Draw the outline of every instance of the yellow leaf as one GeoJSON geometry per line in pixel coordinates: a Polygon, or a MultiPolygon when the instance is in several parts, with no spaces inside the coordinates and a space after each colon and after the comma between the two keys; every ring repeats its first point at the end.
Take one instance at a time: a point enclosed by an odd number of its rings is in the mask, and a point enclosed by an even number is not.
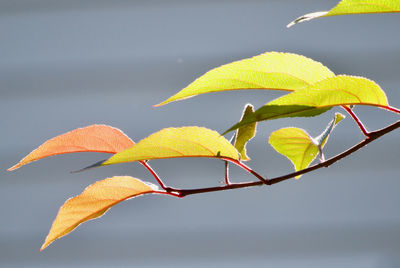
{"type": "Polygon", "coordinates": [[[300,89],[278,98],[266,104],[258,109],[253,113],[245,117],[239,122],[226,131],[225,133],[236,129],[248,124],[265,120],[270,120],[287,117],[306,117],[315,116],[327,111],[334,106],[349,105],[363,105],[376,106],[382,108],[389,108],[387,98],[385,92],[374,82],[366,78],[353,76],[339,75],[318,82],[304,89],[300,89]]]}
{"type": "Polygon", "coordinates": [[[218,158],[222,157],[239,160],[239,154],[233,145],[217,132],[206,128],[193,126],[193,127],[168,128],[160,130],[137,143],[130,148],[116,154],[104,162],[100,165],[108,165],[120,163],[145,160],[184,157],[213,157],[218,158]]]}
{"type": "Polygon", "coordinates": [[[49,233],[40,250],[44,249],[55,240],[64,236],[71,232],[82,223],[102,216],[109,208],[124,200],[140,195],[154,192],[156,188],[135,178],[127,176],[116,176],[114,177],[105,179],[97,182],[89,186],[78,196],[68,199],[60,209],[56,218],[53,223],[49,233]]]}
{"type": "Polygon", "coordinates": [[[278,105],[291,104],[312,106],[317,108],[337,106],[340,105],[368,105],[382,107],[388,107],[388,102],[385,92],[373,81],[363,77],[343,75],[339,75],[318,82],[304,89],[296,91],[270,102],[271,105],[278,104],[278,105]]]}
{"type": "Polygon", "coordinates": [[[232,90],[251,89],[269,89],[291,91],[306,87],[307,86],[323,79],[334,76],[334,73],[320,63],[306,57],[300,55],[289,53],[269,52],[254,57],[233,62],[216,68],[209,71],[176,94],[155,106],[160,106],[170,102],[184,99],[206,93],[232,90]]]}

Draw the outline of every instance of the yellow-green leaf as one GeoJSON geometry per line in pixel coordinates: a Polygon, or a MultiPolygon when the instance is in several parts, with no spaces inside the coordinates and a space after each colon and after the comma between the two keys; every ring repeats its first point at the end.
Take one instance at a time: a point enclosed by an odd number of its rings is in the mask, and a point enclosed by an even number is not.
{"type": "Polygon", "coordinates": [[[387,107],[388,105],[386,94],[375,82],[366,78],[362,77],[343,75],[339,75],[318,82],[304,89],[296,91],[270,102],[271,105],[303,105],[312,106],[318,108],[329,107],[341,105],[366,105],[382,107],[387,107]]]}
{"type": "Polygon", "coordinates": [[[209,71],[176,94],[156,106],[163,105],[170,102],[184,99],[206,93],[231,90],[250,89],[269,89],[291,91],[303,88],[318,81],[334,76],[334,73],[320,63],[300,55],[289,53],[269,52],[254,57],[233,62],[216,68],[209,71]]]}
{"type": "Polygon", "coordinates": [[[344,15],[355,14],[378,13],[400,12],[400,0],[342,0],[333,8],[329,11],[323,11],[311,13],[302,16],[296,19],[292,22],[287,25],[288,28],[300,22],[308,21],[315,18],[331,16],[344,15]]]}
{"type": "Polygon", "coordinates": [[[128,162],[145,160],[169,158],[188,157],[212,157],[219,158],[221,157],[239,160],[239,155],[236,149],[231,143],[218,133],[206,128],[193,126],[191,127],[169,128],[163,129],[151,135],[137,143],[130,148],[116,154],[107,160],[101,163],[101,165],[107,165],[128,162]]]}
{"type": "MultiPolygon", "coordinates": [[[[278,152],[286,157],[292,162],[294,166],[296,171],[301,170],[309,166],[309,165],[316,157],[319,151],[318,146],[314,144],[312,138],[305,130],[297,128],[292,127],[288,128],[283,128],[276,131],[271,134],[269,138],[269,142],[274,149],[278,152]]],[[[301,176],[297,176],[296,179],[297,179],[301,176]]]]}
{"type": "Polygon", "coordinates": [[[71,232],[82,223],[102,216],[109,208],[127,199],[140,195],[154,192],[156,190],[156,186],[151,185],[132,177],[126,176],[116,176],[96,182],[88,187],[78,196],[68,199],[60,209],[53,223],[49,233],[40,250],[44,249],[55,240],[64,236],[71,232]]]}
{"type": "MultiPolygon", "coordinates": [[[[307,168],[315,159],[325,145],[332,130],[345,116],[339,114],[335,114],[335,119],[331,121],[325,131],[317,138],[312,138],[305,130],[293,127],[280,129],[272,133],[269,138],[269,142],[275,150],[289,159],[293,164],[296,172],[297,171],[307,168]]],[[[301,177],[299,174],[296,178],[297,179],[301,177]]]]}
{"type": "Polygon", "coordinates": [[[286,117],[313,116],[318,115],[330,109],[331,107],[343,105],[364,105],[375,106],[383,108],[388,108],[387,98],[383,90],[374,82],[368,79],[361,77],[339,75],[334,77],[325,79],[310,86],[304,89],[297,90],[274,100],[259,108],[252,114],[244,118],[228,130],[225,133],[255,122],[286,117]]]}
{"type": "MultiPolygon", "coordinates": [[[[247,154],[246,149],[247,142],[253,138],[255,136],[257,123],[252,123],[254,124],[249,124],[244,126],[236,131],[235,139],[234,144],[235,148],[237,149],[241,156],[241,160],[246,161],[250,160],[250,159],[247,154]]],[[[253,113],[254,113],[254,109],[252,105],[251,104],[247,104],[243,112],[242,118],[248,116],[253,113]]]]}

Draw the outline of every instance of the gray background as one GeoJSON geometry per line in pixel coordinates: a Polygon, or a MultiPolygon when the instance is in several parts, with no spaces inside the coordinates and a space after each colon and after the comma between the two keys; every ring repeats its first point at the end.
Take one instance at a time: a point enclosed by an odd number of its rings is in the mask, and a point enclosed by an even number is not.
{"type": "MultiPolygon", "coordinates": [[[[0,1],[0,111],[1,115],[0,148],[0,267],[125,267],[242,267],[246,265],[280,267],[400,267],[399,160],[399,132],[393,132],[332,167],[268,188],[262,187],[190,196],[181,200],[164,196],[145,196],[122,203],[113,208],[101,219],[86,223],[41,253],[39,249],[59,208],[67,198],[77,194],[94,181],[114,175],[130,175],[154,182],[138,164],[124,164],[96,169],[76,174],[69,173],[103,158],[107,155],[85,153],[53,157],[31,164],[11,173],[4,171],[47,139],[75,128],[97,123],[107,124],[120,128],[136,141],[162,128],[171,126],[200,125],[222,132],[239,119],[242,107],[249,101],[257,107],[282,94],[281,92],[256,91],[208,94],[157,108],[151,106],[170,96],[213,67],[268,51],[280,51],[298,53],[322,62],[335,72],[369,77],[380,84],[394,106],[400,107],[399,74],[400,59],[399,14],[346,16],[321,19],[286,29],[285,25],[302,14],[331,8],[338,1],[179,1],[122,1],[72,0],[68,1],[32,0],[0,1]]],[[[281,127],[300,126],[317,136],[333,116],[332,111],[316,118],[296,120],[288,119],[260,124],[257,137],[248,147],[253,160],[248,164],[261,173],[271,177],[292,171],[291,164],[282,156],[274,152],[266,142],[269,133],[281,127]]],[[[218,185],[223,176],[223,162],[216,160],[175,159],[151,162],[169,185],[187,188],[218,185]]],[[[363,139],[354,123],[349,118],[337,127],[326,148],[326,156],[331,156],[363,139]]],[[[356,108],[370,129],[381,128],[399,117],[375,108],[356,108]]],[[[235,182],[253,179],[243,172],[232,168],[235,182]]]]}

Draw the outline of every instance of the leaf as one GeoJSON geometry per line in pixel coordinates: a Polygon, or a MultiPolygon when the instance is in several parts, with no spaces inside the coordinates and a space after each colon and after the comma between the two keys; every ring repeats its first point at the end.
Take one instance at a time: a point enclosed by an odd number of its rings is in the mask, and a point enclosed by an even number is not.
{"type": "MultiPolygon", "coordinates": [[[[246,149],[247,142],[253,138],[255,136],[257,123],[253,123],[253,124],[246,125],[243,127],[238,129],[235,136],[234,145],[238,152],[240,153],[242,162],[243,161],[247,161],[251,159],[247,156],[246,149]]],[[[248,116],[253,113],[254,113],[254,108],[251,104],[247,104],[243,112],[242,118],[248,116]]]]}
{"type": "Polygon", "coordinates": [[[225,138],[215,131],[205,128],[193,126],[194,127],[169,128],[163,129],[151,135],[137,143],[130,148],[120,152],[103,162],[99,163],[101,166],[127,162],[156,159],[186,157],[212,157],[219,158],[223,157],[232,159],[239,160],[239,154],[232,144],[229,143],[225,138]]]}
{"type": "Polygon", "coordinates": [[[254,57],[226,64],[211,70],[200,77],[188,86],[173,96],[155,106],[160,106],[175,101],[184,99],[205,93],[245,89],[269,89],[291,91],[303,88],[318,81],[334,76],[334,73],[320,63],[300,55],[289,53],[269,52],[254,57]]]}
{"type": "Polygon", "coordinates": [[[130,147],[134,145],[134,142],[119,129],[105,125],[92,125],[83,128],[79,128],[48,140],[30,153],[18,163],[7,170],[10,171],[14,170],[24,165],[37,160],[51,156],[68,153],[85,152],[92,152],[115,153],[130,147]]]}
{"type": "Polygon", "coordinates": [[[327,111],[334,106],[347,105],[365,105],[376,106],[384,108],[388,108],[388,104],[386,96],[383,90],[374,82],[368,79],[360,77],[341,75],[323,80],[312,85],[307,88],[298,90],[274,100],[259,108],[252,114],[244,118],[224,133],[234,130],[248,124],[260,121],[288,117],[304,117],[315,116],[327,111]]]}
{"type": "Polygon", "coordinates": [[[400,12],[400,0],[342,0],[333,8],[329,11],[325,11],[310,13],[302,16],[296,19],[287,25],[288,28],[298,23],[311,20],[316,18],[332,16],[343,15],[356,14],[377,13],[400,12]]]}
{"type": "MultiPolygon", "coordinates": [[[[270,145],[278,152],[288,158],[292,162],[294,166],[296,171],[301,170],[309,166],[309,165],[316,157],[319,151],[318,146],[314,144],[312,138],[305,130],[297,128],[292,127],[288,128],[282,128],[270,134],[269,141],[270,145]]],[[[297,180],[300,176],[296,176],[297,180]]]]}
{"type": "Polygon", "coordinates": [[[330,122],[326,128],[318,137],[314,138],[314,143],[318,146],[322,148],[326,143],[330,135],[334,128],[339,122],[345,118],[345,117],[343,114],[339,113],[335,113],[335,115],[334,119],[330,122]]]}
{"type": "MultiPolygon", "coordinates": [[[[307,168],[315,159],[326,143],[330,134],[335,126],[345,117],[341,114],[337,113],[334,120],[331,121],[325,131],[317,138],[312,138],[305,130],[293,127],[280,129],[272,133],[269,138],[269,142],[275,150],[289,159],[293,164],[295,168],[295,172],[307,168]]],[[[297,179],[301,177],[301,175],[294,177],[297,179]]]]}
{"type": "Polygon", "coordinates": [[[156,192],[154,186],[147,184],[135,178],[127,176],[116,176],[99,181],[98,181],[88,187],[78,196],[68,199],[60,209],[53,223],[44,243],[41,248],[42,251],[55,240],[64,236],[71,232],[82,223],[102,216],[111,207],[125,200],[144,194],[156,192]]]}

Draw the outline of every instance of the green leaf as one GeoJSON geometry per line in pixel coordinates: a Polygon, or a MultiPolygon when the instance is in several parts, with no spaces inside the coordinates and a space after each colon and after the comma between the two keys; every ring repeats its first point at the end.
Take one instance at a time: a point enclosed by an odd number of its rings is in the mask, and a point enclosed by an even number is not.
{"type": "Polygon", "coordinates": [[[320,63],[300,55],[289,53],[269,52],[254,57],[230,63],[211,70],[200,77],[188,86],[173,96],[155,106],[160,106],[170,102],[184,99],[206,93],[231,90],[250,89],[267,89],[291,91],[303,88],[318,81],[334,76],[334,73],[320,63]]]}
{"type": "Polygon", "coordinates": [[[202,157],[227,158],[239,160],[239,154],[233,145],[221,135],[215,131],[205,128],[195,126],[191,127],[171,128],[163,129],[151,135],[137,143],[133,146],[116,154],[107,160],[99,164],[103,166],[108,165],[136,161],[167,158],[190,157],[202,157]]]}
{"type": "Polygon", "coordinates": [[[316,18],[341,15],[358,14],[375,13],[379,13],[400,12],[400,0],[342,0],[333,8],[329,11],[323,11],[311,13],[302,16],[296,19],[292,22],[287,25],[288,28],[298,23],[311,20],[316,18]]]}
{"type": "Polygon", "coordinates": [[[252,114],[244,118],[224,133],[232,131],[245,125],[260,121],[288,117],[304,117],[315,116],[327,111],[334,106],[347,105],[367,105],[387,108],[388,104],[386,96],[383,90],[374,82],[368,79],[360,77],[341,75],[323,80],[312,85],[307,88],[298,90],[274,100],[261,107],[252,114]]]}
{"type": "MultiPolygon", "coordinates": [[[[328,125],[323,133],[315,139],[310,136],[305,130],[293,127],[280,129],[272,133],[269,138],[269,142],[275,150],[289,159],[293,164],[296,172],[297,171],[307,168],[315,159],[326,143],[330,134],[334,128],[344,117],[341,113],[337,113],[332,121],[328,125]]],[[[296,179],[301,178],[300,174],[296,179]]]]}
{"type": "MultiPolygon", "coordinates": [[[[236,132],[234,144],[235,148],[237,149],[241,156],[241,160],[246,161],[250,160],[246,152],[246,148],[247,142],[253,138],[255,136],[257,123],[252,123],[254,124],[249,124],[238,129],[236,132]]],[[[253,113],[254,113],[254,109],[252,105],[251,104],[247,104],[243,112],[242,119],[247,116],[248,116],[253,113]]]]}

